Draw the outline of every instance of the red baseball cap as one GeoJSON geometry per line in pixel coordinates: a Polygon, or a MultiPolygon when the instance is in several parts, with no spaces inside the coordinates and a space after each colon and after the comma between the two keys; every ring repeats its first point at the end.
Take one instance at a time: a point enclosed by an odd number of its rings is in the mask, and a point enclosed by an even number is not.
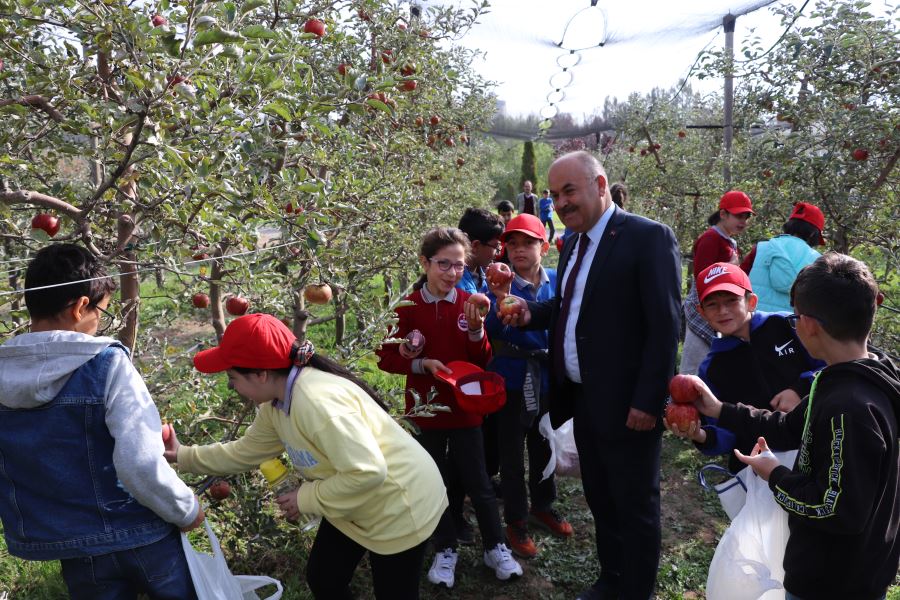
{"type": "Polygon", "coordinates": [[[547,241],[546,232],[544,226],[536,216],[524,213],[514,217],[508,222],[504,231],[499,238],[504,243],[512,233],[519,232],[531,237],[545,241],[547,241]]]}
{"type": "Polygon", "coordinates": [[[696,278],[697,293],[700,301],[710,294],[717,291],[726,291],[742,297],[747,292],[752,292],[752,286],[746,273],[738,266],[730,263],[718,262],[711,265],[699,273],[696,278]]]}
{"type": "Polygon", "coordinates": [[[193,357],[194,366],[199,371],[205,373],[214,373],[223,371],[233,367],[241,367],[255,369],[278,369],[291,367],[291,351],[296,338],[293,332],[278,319],[270,314],[256,313],[239,317],[228,324],[218,346],[198,353],[193,357]]]}
{"type": "Polygon", "coordinates": [[[812,204],[804,202],[797,202],[794,207],[789,219],[798,219],[809,223],[816,227],[819,231],[819,245],[825,245],[825,240],[822,233],[824,229],[825,220],[824,215],[819,208],[812,204]]]}
{"type": "Polygon", "coordinates": [[[739,214],[748,213],[755,214],[752,207],[752,203],[750,198],[746,193],[736,190],[732,190],[727,192],[720,198],[719,209],[723,209],[732,214],[739,214]]]}

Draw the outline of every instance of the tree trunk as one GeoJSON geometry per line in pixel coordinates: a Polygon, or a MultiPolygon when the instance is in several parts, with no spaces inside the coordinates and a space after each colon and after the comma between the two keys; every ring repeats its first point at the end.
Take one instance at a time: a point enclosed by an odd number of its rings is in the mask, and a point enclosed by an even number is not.
{"type": "Polygon", "coordinates": [[[336,348],[340,348],[343,344],[346,330],[346,305],[343,294],[336,294],[334,299],[335,317],[335,344],[336,348]]]}
{"type": "MultiPolygon", "coordinates": [[[[214,260],[212,263],[210,277],[210,313],[211,323],[216,333],[217,340],[220,342],[225,329],[225,319],[223,310],[222,295],[222,287],[220,283],[223,272],[223,260],[214,260]]],[[[223,253],[221,248],[216,250],[215,256],[220,257],[223,253]]]]}
{"type": "MultiPolygon", "coordinates": [[[[137,274],[136,255],[132,249],[119,254],[124,261],[120,263],[120,295],[122,306],[121,310],[124,317],[124,325],[119,333],[119,341],[128,348],[133,358],[139,322],[140,288],[137,274]]],[[[118,247],[125,247],[135,228],[134,220],[128,215],[119,216],[117,231],[118,236],[117,241],[118,247]]]]}
{"type": "Polygon", "coordinates": [[[385,309],[389,307],[391,302],[392,295],[393,289],[393,282],[392,278],[389,274],[385,273],[383,277],[384,288],[383,305],[385,309]]]}

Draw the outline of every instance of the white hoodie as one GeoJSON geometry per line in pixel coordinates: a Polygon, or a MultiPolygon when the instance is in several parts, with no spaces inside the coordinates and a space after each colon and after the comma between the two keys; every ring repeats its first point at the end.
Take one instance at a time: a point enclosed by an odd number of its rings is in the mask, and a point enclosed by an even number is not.
{"type": "MultiPolygon", "coordinates": [[[[199,505],[192,491],[177,475],[164,458],[160,416],[143,380],[124,352],[116,352],[111,362],[106,385],[106,424],[114,440],[113,462],[121,484],[136,500],[166,521],[181,528],[191,524],[198,515],[199,505]]],[[[52,401],[65,385],[73,372],[117,340],[107,337],[96,337],[70,331],[56,330],[18,335],[0,346],[0,405],[17,409],[31,409],[52,401]]]]}

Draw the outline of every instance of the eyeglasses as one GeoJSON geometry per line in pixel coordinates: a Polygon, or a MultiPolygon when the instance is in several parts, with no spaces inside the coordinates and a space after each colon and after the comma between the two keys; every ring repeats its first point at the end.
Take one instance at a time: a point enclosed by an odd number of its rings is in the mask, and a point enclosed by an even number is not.
{"type": "Polygon", "coordinates": [[[794,313],[786,316],[785,318],[790,326],[794,329],[796,329],[797,323],[801,316],[806,316],[815,320],[824,326],[825,323],[826,322],[819,318],[812,315],[805,314],[805,315],[798,314],[794,313]]]}
{"type": "Polygon", "coordinates": [[[481,244],[484,246],[490,248],[494,251],[495,254],[501,252],[502,248],[502,244],[498,243],[493,244],[483,243],[481,244]]]}
{"type": "Polygon", "coordinates": [[[445,272],[449,271],[451,268],[458,273],[463,273],[466,267],[465,263],[461,262],[454,263],[448,260],[444,259],[440,259],[436,260],[433,258],[429,258],[428,261],[437,265],[440,271],[445,272]]]}
{"type": "Polygon", "coordinates": [[[93,308],[96,308],[100,313],[100,317],[98,323],[97,335],[104,335],[111,329],[117,326],[119,322],[118,316],[98,306],[94,305],[93,308]]]}

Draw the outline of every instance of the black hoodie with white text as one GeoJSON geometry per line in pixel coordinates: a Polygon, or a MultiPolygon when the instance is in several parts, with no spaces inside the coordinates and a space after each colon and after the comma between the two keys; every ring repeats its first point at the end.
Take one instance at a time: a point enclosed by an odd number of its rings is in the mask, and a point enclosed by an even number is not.
{"type": "Polygon", "coordinates": [[[794,468],[782,465],[773,470],[768,481],[777,503],[788,512],[790,533],[784,559],[786,590],[801,598],[873,600],[882,596],[895,579],[900,561],[900,540],[896,539],[900,522],[900,446],[898,442],[900,406],[900,374],[887,357],[871,354],[868,358],[830,365],[820,372],[808,397],[790,413],[775,413],[742,405],[723,405],[719,423],[728,429],[765,437],[772,450],[801,447],[794,468]]]}

